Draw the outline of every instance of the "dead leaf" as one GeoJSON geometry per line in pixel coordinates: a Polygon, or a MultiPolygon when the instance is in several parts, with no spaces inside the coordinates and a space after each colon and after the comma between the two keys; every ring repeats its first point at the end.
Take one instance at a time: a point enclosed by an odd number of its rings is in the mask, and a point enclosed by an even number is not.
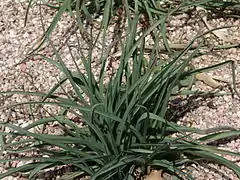
{"type": "Polygon", "coordinates": [[[147,176],[145,180],[163,180],[162,175],[162,170],[156,171],[155,169],[154,171],[150,171],[152,172],[147,176]]]}
{"type": "Polygon", "coordinates": [[[207,85],[213,88],[216,88],[220,86],[220,84],[209,75],[205,73],[200,73],[196,75],[196,79],[201,81],[207,85]]]}
{"type": "MultiPolygon", "coordinates": [[[[228,41],[228,33],[227,29],[220,29],[212,31],[213,34],[220,39],[226,42],[228,41]]],[[[203,21],[208,29],[209,30],[215,29],[207,22],[207,10],[201,7],[197,7],[196,9],[202,14],[201,17],[203,21]]]]}
{"type": "Polygon", "coordinates": [[[231,81],[224,78],[220,76],[212,76],[213,79],[219,82],[230,83],[231,81]]]}

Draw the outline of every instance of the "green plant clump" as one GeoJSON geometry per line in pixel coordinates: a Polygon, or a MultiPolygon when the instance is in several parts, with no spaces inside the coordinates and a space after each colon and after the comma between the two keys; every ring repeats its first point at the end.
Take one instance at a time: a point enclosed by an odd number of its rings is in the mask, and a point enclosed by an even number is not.
{"type": "MultiPolygon", "coordinates": [[[[205,160],[225,165],[231,169],[240,177],[240,168],[234,163],[222,157],[221,155],[231,155],[238,156],[240,154],[219,149],[213,146],[206,145],[206,142],[213,141],[240,134],[239,130],[215,133],[195,139],[191,138],[191,133],[203,134],[201,130],[181,126],[174,122],[168,121],[166,114],[169,102],[175,95],[175,90],[181,81],[197,73],[205,71],[213,67],[193,70],[189,67],[192,60],[201,55],[200,51],[202,47],[201,42],[202,37],[210,31],[196,37],[180,51],[171,49],[166,38],[166,21],[168,17],[188,10],[192,7],[212,5],[215,1],[205,1],[201,2],[181,1],[178,5],[174,4],[167,9],[161,8],[156,1],[116,1],[109,0],[103,1],[95,0],[85,4],[83,0],[70,1],[64,0],[54,4],[46,4],[57,10],[56,14],[51,25],[42,39],[42,45],[47,41],[55,53],[51,58],[39,53],[40,46],[28,56],[39,56],[45,61],[57,67],[64,75],[61,79],[48,93],[38,92],[0,92],[4,94],[24,94],[42,97],[42,101],[31,101],[23,104],[38,105],[41,109],[46,105],[60,106],[61,110],[57,115],[49,112],[49,116],[40,119],[24,128],[19,127],[9,123],[0,123],[0,124],[13,130],[11,133],[0,132],[1,137],[8,137],[1,145],[1,151],[8,155],[25,152],[39,152],[37,157],[25,157],[13,159],[1,158],[0,163],[10,162],[16,160],[33,162],[15,168],[11,168],[5,173],[0,174],[0,179],[18,172],[26,174],[30,180],[37,178],[40,173],[52,168],[71,166],[71,171],[63,175],[60,179],[71,179],[90,176],[92,180],[121,179],[131,180],[135,178],[134,173],[136,169],[140,167],[144,174],[148,166],[153,169],[162,170],[180,179],[192,179],[191,175],[183,171],[183,165],[195,163],[205,160]],[[66,66],[58,51],[50,40],[51,34],[57,23],[64,12],[68,12],[76,21],[78,29],[75,33],[85,33],[83,23],[85,19],[94,22],[95,14],[102,15],[101,30],[96,41],[90,35],[89,51],[87,55],[81,54],[80,58],[86,72],[80,72],[78,65],[76,65],[77,71],[70,71],[66,66]],[[119,59],[119,66],[114,75],[110,77],[109,83],[103,83],[106,76],[106,64],[114,44],[106,46],[107,31],[113,17],[121,7],[128,26],[122,30],[126,32],[126,37],[117,39],[122,49],[119,59]],[[64,135],[52,135],[40,133],[35,133],[31,130],[36,127],[48,124],[52,122],[57,123],[64,131],[64,135]],[[92,52],[100,38],[102,42],[102,52],[99,56],[101,67],[100,75],[96,77],[92,68],[93,56],[92,52]],[[151,34],[155,36],[154,45],[150,60],[146,60],[144,53],[146,48],[144,39],[151,34]],[[169,57],[168,61],[161,61],[158,57],[159,37],[161,37],[169,57]],[[66,92],[66,97],[59,96],[54,93],[59,89],[63,89],[66,81],[70,82],[74,92],[72,96],[66,92]],[[137,28],[143,13],[147,14],[150,25],[146,28],[137,28]],[[66,117],[69,112],[83,121],[85,125],[81,127],[66,117]],[[193,49],[193,45],[196,41],[200,42],[198,47],[193,49]],[[172,136],[173,133],[178,133],[177,137],[172,136]]],[[[207,92],[194,91],[187,91],[193,94],[207,94],[207,92]]],[[[29,11],[34,2],[30,1],[29,11]]]]}

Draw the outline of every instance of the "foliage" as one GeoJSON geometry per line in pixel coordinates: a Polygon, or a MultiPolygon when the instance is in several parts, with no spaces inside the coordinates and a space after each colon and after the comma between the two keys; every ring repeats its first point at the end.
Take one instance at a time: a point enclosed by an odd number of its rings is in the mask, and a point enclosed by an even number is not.
{"type": "MultiPolygon", "coordinates": [[[[72,172],[64,175],[61,179],[72,179],[86,175],[90,175],[92,179],[134,179],[133,173],[137,167],[143,167],[143,171],[149,166],[155,169],[161,169],[178,177],[191,179],[191,176],[182,172],[182,165],[189,163],[196,163],[203,159],[226,165],[240,177],[240,168],[232,162],[224,158],[218,154],[236,155],[240,154],[219,149],[215,147],[206,145],[206,142],[217,140],[235,135],[239,135],[240,131],[231,131],[212,134],[198,139],[191,139],[191,133],[197,133],[201,134],[201,130],[181,126],[166,119],[166,113],[169,102],[173,95],[173,90],[181,80],[198,72],[207,70],[212,67],[192,71],[188,68],[192,60],[201,55],[201,38],[210,31],[196,37],[185,47],[180,51],[173,51],[169,46],[166,36],[166,28],[165,23],[168,17],[186,11],[193,6],[205,6],[216,1],[204,1],[198,2],[184,1],[180,4],[174,5],[166,10],[159,7],[155,1],[110,1],[100,1],[96,0],[86,4],[79,0],[73,1],[65,1],[59,0],[57,4],[46,4],[58,10],[51,25],[47,30],[39,47],[33,50],[30,56],[40,55],[42,59],[55,66],[65,75],[47,94],[40,92],[1,92],[11,94],[24,94],[42,97],[43,101],[35,102],[28,102],[22,104],[39,104],[43,106],[47,104],[59,106],[62,111],[58,114],[53,114],[49,111],[49,115],[23,128],[7,123],[0,123],[14,131],[10,133],[0,132],[1,136],[10,136],[1,147],[1,150],[8,154],[37,151],[40,155],[36,157],[25,157],[17,159],[0,159],[1,163],[17,160],[25,161],[30,160],[34,162],[15,168],[11,168],[8,172],[0,174],[0,178],[19,172],[26,172],[32,180],[38,173],[50,168],[65,165],[72,165],[72,172]],[[93,60],[92,55],[95,40],[89,43],[89,55],[80,54],[86,73],[81,72],[76,64],[77,72],[72,72],[67,67],[51,40],[51,34],[62,14],[67,11],[76,19],[79,30],[84,32],[83,24],[84,18],[92,22],[97,15],[103,15],[101,26],[102,30],[98,36],[98,40],[102,37],[102,53],[99,59],[101,63],[101,69],[99,77],[95,76],[92,67],[93,60]],[[106,46],[108,25],[118,8],[123,8],[128,24],[125,30],[127,36],[119,40],[122,50],[119,67],[108,83],[103,83],[106,76],[106,64],[113,46],[106,46]],[[64,129],[65,135],[53,135],[31,132],[32,128],[54,122],[64,129]],[[156,63],[160,34],[165,47],[170,54],[170,59],[166,62],[156,63]],[[144,56],[145,48],[145,38],[152,33],[155,38],[152,57],[148,62],[144,56]],[[74,91],[73,95],[66,93],[66,97],[62,97],[55,94],[56,90],[63,88],[65,81],[69,81],[74,91]],[[50,44],[54,52],[54,56],[50,58],[37,52],[46,41],[50,44]],[[150,25],[146,28],[138,29],[136,24],[140,23],[141,14],[148,14],[150,25]],[[69,112],[84,121],[84,127],[79,126],[66,117],[69,112]],[[196,40],[200,42],[198,47],[192,50],[193,44],[196,40]],[[15,141],[18,137],[32,137],[25,139],[15,141]],[[174,132],[178,132],[178,137],[171,136],[174,132]]],[[[34,4],[31,0],[29,8],[34,4]]],[[[197,92],[200,94],[205,92],[197,92]]]]}

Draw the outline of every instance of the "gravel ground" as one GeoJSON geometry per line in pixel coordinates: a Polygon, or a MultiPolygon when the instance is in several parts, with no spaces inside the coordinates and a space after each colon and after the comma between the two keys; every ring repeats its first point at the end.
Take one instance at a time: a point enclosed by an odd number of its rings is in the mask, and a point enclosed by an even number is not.
{"type": "MultiPolygon", "coordinates": [[[[0,91],[15,90],[37,91],[46,92],[56,82],[60,72],[53,66],[40,59],[36,58],[17,66],[13,66],[22,61],[26,55],[35,43],[39,43],[39,38],[43,33],[38,7],[31,8],[26,28],[24,25],[24,19],[27,5],[22,1],[6,0],[0,2],[0,91]]],[[[192,126],[203,129],[223,125],[233,126],[240,129],[240,125],[239,121],[240,115],[240,106],[239,99],[228,96],[210,98],[199,107],[196,108],[180,119],[179,123],[192,126]]],[[[206,30],[205,24],[199,19],[190,20],[185,16],[180,16],[169,21],[168,30],[168,37],[171,42],[176,43],[187,43],[195,35],[206,30]]],[[[213,164],[206,163],[199,166],[187,169],[194,175],[197,180],[206,179],[232,179],[230,180],[239,179],[229,170],[222,166],[218,166],[213,164]]],[[[236,69],[237,81],[240,81],[240,48],[233,48],[231,49],[222,51],[210,56],[204,56],[195,60],[193,64],[197,67],[202,67],[225,61],[231,59],[236,61],[236,69]]],[[[28,107],[24,106],[12,109],[10,115],[8,110],[0,110],[0,121],[4,121],[8,120],[19,126],[25,126],[35,120],[40,116],[44,116],[44,112],[36,112],[35,116],[31,118],[28,117],[28,107]]],[[[53,40],[54,44],[60,46],[65,43],[61,39],[65,36],[65,32],[72,27],[72,21],[66,14],[54,32],[53,40]]],[[[12,95],[11,97],[0,95],[0,105],[4,106],[15,103],[32,100],[27,96],[12,95]]],[[[240,20],[228,19],[214,19],[208,22],[213,27],[225,25],[231,25],[240,26],[240,20]]],[[[240,28],[237,27],[228,29],[227,38],[230,44],[240,43],[240,28]]],[[[240,139],[233,139],[220,146],[224,149],[240,152],[240,139]]],[[[215,71],[209,73],[211,74],[223,77],[231,82],[231,71],[229,66],[225,66],[215,71]]],[[[73,69],[74,65],[72,61],[67,47],[63,47],[61,50],[65,55],[64,60],[67,66],[73,69]]],[[[43,13],[49,12],[45,15],[43,20],[47,27],[51,21],[51,11],[47,9],[42,9],[43,13]]],[[[211,88],[201,82],[197,82],[194,88],[198,89],[209,90],[211,88]]],[[[216,44],[222,44],[222,41],[213,36],[209,36],[208,38],[215,41],[216,44]]],[[[48,133],[62,133],[53,128],[49,128],[48,133]]],[[[52,53],[48,47],[42,51],[47,55],[52,53]]],[[[53,107],[46,107],[51,111],[58,111],[53,107]]],[[[240,166],[239,160],[232,157],[226,157],[237,161],[240,166]]],[[[0,166],[0,172],[4,172],[4,166],[0,166]]],[[[8,179],[25,179],[19,177],[17,178],[9,177],[8,179]]],[[[16,162],[10,166],[20,166],[16,162]]],[[[93,65],[98,69],[96,61],[93,65]]],[[[99,53],[96,49],[96,55],[99,53]]],[[[4,130],[8,132],[9,128],[4,130]]],[[[74,43],[74,39],[71,41],[74,43]]]]}

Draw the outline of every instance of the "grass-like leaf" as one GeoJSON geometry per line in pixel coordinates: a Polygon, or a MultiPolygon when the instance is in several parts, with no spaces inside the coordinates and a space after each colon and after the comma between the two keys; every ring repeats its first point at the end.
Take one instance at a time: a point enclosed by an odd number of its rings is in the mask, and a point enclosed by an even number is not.
{"type": "MultiPolygon", "coordinates": [[[[128,1],[109,0],[103,1],[58,0],[60,1],[44,4],[57,11],[39,46],[31,52],[31,56],[39,56],[44,60],[58,68],[63,75],[60,79],[47,93],[14,91],[0,92],[0,94],[15,94],[41,97],[39,101],[24,102],[7,106],[11,107],[24,104],[37,105],[44,110],[44,105],[54,105],[60,108],[61,112],[54,114],[45,110],[49,115],[34,122],[23,128],[9,123],[0,123],[1,126],[11,129],[10,133],[0,132],[0,136],[7,137],[5,142],[1,142],[1,152],[10,155],[35,151],[39,153],[38,157],[26,157],[9,159],[5,158],[0,160],[3,163],[19,160],[24,161],[31,160],[35,163],[29,163],[16,168],[11,168],[5,173],[0,174],[0,179],[18,172],[26,173],[31,178],[35,178],[41,172],[64,165],[72,165],[72,172],[63,175],[61,179],[71,179],[88,175],[93,179],[133,179],[133,173],[136,167],[151,167],[157,169],[161,169],[176,176],[191,179],[191,176],[182,171],[181,167],[187,163],[196,163],[204,159],[227,166],[240,176],[240,168],[235,164],[219,155],[230,155],[239,156],[239,153],[230,152],[206,145],[207,143],[229,137],[239,135],[239,130],[231,130],[224,132],[215,132],[209,135],[208,130],[203,130],[181,126],[174,122],[168,121],[166,114],[170,99],[175,95],[174,90],[182,80],[193,76],[198,73],[215,69],[228,63],[232,64],[233,79],[235,83],[235,68],[231,60],[211,66],[199,69],[193,69],[189,68],[191,61],[195,58],[202,55],[199,51],[203,47],[200,42],[197,47],[193,47],[193,43],[200,39],[205,35],[221,28],[212,29],[193,38],[191,42],[181,49],[173,49],[168,42],[166,28],[166,22],[169,17],[186,12],[194,6],[199,6],[210,9],[227,5],[210,0],[201,1],[179,1],[179,4],[172,4],[168,10],[155,1],[144,1],[140,0],[128,1]],[[78,47],[81,61],[86,73],[82,73],[76,62],[75,57],[71,54],[77,70],[73,72],[67,68],[61,55],[51,40],[51,35],[61,17],[66,12],[75,19],[79,30],[74,32],[77,38],[81,34],[83,39],[90,34],[84,28],[85,21],[93,23],[96,17],[102,15],[101,29],[95,38],[92,32],[88,38],[88,54],[81,53],[81,47],[78,47]],[[126,36],[116,40],[107,46],[109,26],[118,10],[121,10],[127,21],[126,26],[123,30],[126,36]],[[103,83],[106,75],[106,64],[114,45],[121,45],[121,54],[116,72],[110,79],[108,83],[103,83]],[[43,125],[48,125],[54,122],[65,131],[62,135],[55,135],[33,132],[34,128],[43,125]],[[102,46],[99,56],[100,64],[100,76],[96,77],[92,65],[94,48],[100,41],[102,46]],[[149,63],[144,57],[146,39],[150,34],[155,42],[149,63]],[[47,41],[55,54],[49,58],[36,51],[47,41]],[[66,81],[70,82],[74,96],[65,92],[66,97],[61,97],[56,93],[59,89],[64,90],[66,81]],[[170,58],[165,62],[158,60],[158,47],[163,45],[170,58]],[[144,28],[138,28],[142,14],[148,16],[148,26],[144,28]],[[68,118],[69,112],[84,123],[82,127],[68,118]],[[197,139],[190,137],[193,132],[204,136],[197,139]],[[180,136],[176,139],[170,135],[177,132],[180,136]],[[28,139],[17,140],[23,137],[28,139]],[[161,39],[164,44],[159,44],[161,39]]],[[[187,90],[184,95],[194,94],[205,95],[210,93],[187,90]]],[[[29,10],[34,2],[30,0],[26,16],[26,23],[29,10]]],[[[214,48],[217,49],[231,48],[224,46],[214,48]]],[[[238,95],[235,85],[234,90],[238,95]]],[[[82,39],[77,39],[79,43],[82,39]]]]}

